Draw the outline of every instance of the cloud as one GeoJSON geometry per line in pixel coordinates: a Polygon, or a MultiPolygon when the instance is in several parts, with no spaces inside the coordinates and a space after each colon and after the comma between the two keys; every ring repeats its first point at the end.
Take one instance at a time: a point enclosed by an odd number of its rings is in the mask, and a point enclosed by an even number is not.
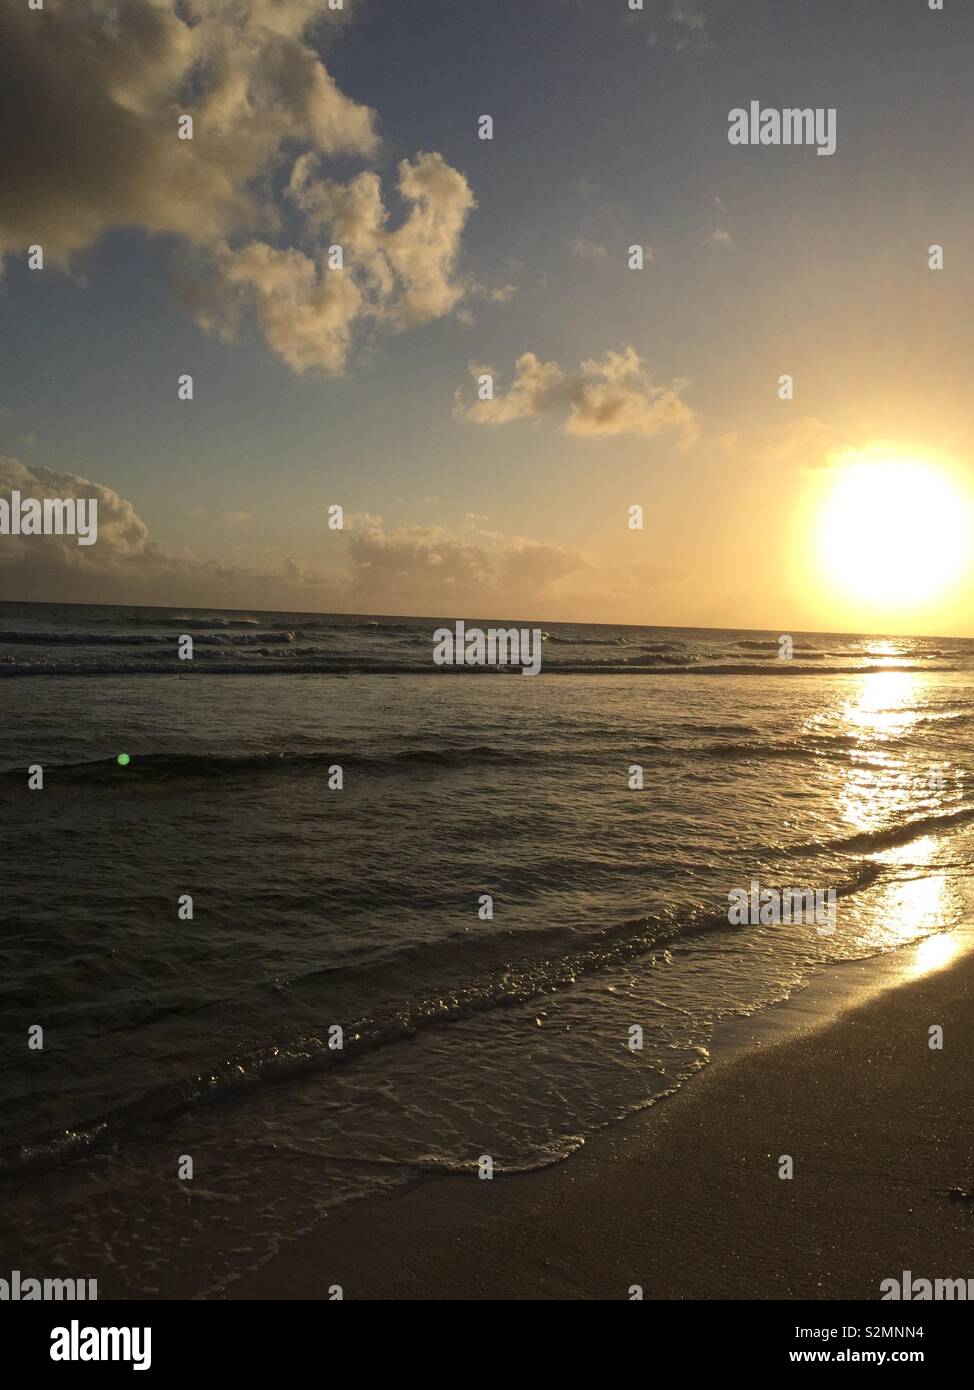
{"type": "Polygon", "coordinates": [[[707,240],[708,246],[713,250],[718,251],[730,247],[733,243],[731,235],[725,229],[717,228],[712,231],[707,240]]]}
{"type": "Polygon", "coordinates": [[[211,274],[205,288],[194,286],[182,292],[202,328],[227,340],[237,339],[247,314],[253,312],[269,347],[299,374],[313,368],[336,375],[344,371],[351,343],[352,328],[362,309],[362,294],[354,278],[339,271],[321,271],[317,262],[298,250],[280,250],[259,241],[235,251],[225,244],[216,251],[211,274]]]}
{"type": "Polygon", "coordinates": [[[497,303],[507,303],[512,301],[519,291],[519,286],[509,283],[495,288],[478,290],[480,294],[490,302],[497,303]]]}
{"type": "MultiPolygon", "coordinates": [[[[80,547],[73,536],[0,537],[0,581],[6,599],[60,601],[67,592],[78,602],[169,604],[208,606],[361,611],[526,611],[545,600],[566,576],[583,574],[593,563],[589,557],[553,544],[467,525],[462,536],[436,524],[387,528],[380,517],[362,512],[346,512],[344,531],[323,531],[333,549],[334,568],[323,571],[288,556],[261,570],[168,553],[150,540],[148,528],[129,501],[104,485],[73,474],[26,466],[15,459],[0,458],[0,496],[17,488],[23,497],[81,497],[98,499],[98,536],[95,545],[80,547]]],[[[220,520],[243,521],[242,512],[220,520]]]]}
{"type": "Polygon", "coordinates": [[[399,228],[389,229],[378,176],[366,171],[344,184],[314,177],[311,156],[301,156],[292,171],[287,194],[306,219],[306,233],[319,244],[310,254],[296,249],[279,250],[265,242],[252,242],[235,251],[225,243],[216,250],[206,278],[184,284],[183,295],[202,327],[224,338],[237,338],[247,315],[253,313],[269,346],[298,374],[313,369],[336,376],[346,368],[354,330],[371,322],[399,332],[447,315],[470,293],[503,301],[513,296],[514,286],[488,292],[457,270],[461,236],[475,201],[467,180],[437,153],[422,153],[398,166],[398,192],[409,210],[399,228]],[[330,247],[341,247],[342,267],[330,266],[330,247]]]}
{"type": "Polygon", "coordinates": [[[98,565],[105,559],[123,563],[146,552],[148,545],[148,530],[130,503],[111,489],[71,473],[59,473],[37,465],[28,466],[13,458],[0,456],[0,495],[7,497],[16,489],[23,498],[97,499],[97,542],[90,546],[79,546],[75,536],[66,534],[34,537],[0,537],[0,574],[6,575],[11,567],[39,564],[59,572],[67,579],[71,574],[98,565]]]}
{"type": "Polygon", "coordinates": [[[0,93],[0,120],[7,136],[0,144],[0,258],[40,243],[49,262],[66,269],[109,230],[133,227],[176,238],[187,260],[182,296],[205,330],[233,338],[252,314],[271,349],[296,371],[342,372],[346,365],[355,328],[377,322],[398,332],[451,313],[468,293],[503,299],[513,287],[488,292],[457,270],[462,233],[475,201],[466,178],[436,153],[422,153],[398,165],[397,192],[407,210],[398,228],[389,227],[378,174],[367,170],[343,183],[326,178],[322,167],[339,156],[368,160],[379,152],[376,112],[340,92],[316,48],[345,16],[323,0],[48,0],[44,11],[6,5],[2,25],[7,72],[0,93]],[[344,272],[327,269],[326,248],[336,242],[347,247],[349,266],[344,272]],[[193,116],[193,140],[178,139],[180,116],[193,116]]]}
{"type": "Polygon", "coordinates": [[[644,0],[643,9],[648,12],[658,27],[651,29],[647,40],[650,45],[662,45],[681,51],[699,51],[709,46],[707,30],[707,14],[698,0],[644,0]]]}
{"type": "Polygon", "coordinates": [[[296,249],[279,250],[265,242],[253,242],[235,251],[225,243],[217,249],[209,279],[183,290],[201,326],[226,338],[237,337],[247,312],[253,312],[270,347],[299,374],[313,368],[334,375],[344,371],[355,326],[370,320],[400,331],[444,316],[456,307],[472,285],[456,271],[461,235],[475,201],[467,180],[437,153],[422,153],[398,166],[398,191],[409,210],[400,227],[390,230],[377,174],[365,172],[345,184],[314,178],[311,156],[302,156],[293,167],[288,189],[290,199],[306,218],[306,228],[320,243],[311,255],[296,249]],[[329,246],[342,247],[342,268],[329,268],[329,246]]]}
{"type": "Polygon", "coordinates": [[[513,605],[517,608],[543,601],[553,585],[565,576],[589,569],[592,562],[581,554],[553,544],[471,527],[469,536],[460,537],[438,526],[399,527],[388,531],[376,521],[372,525],[353,529],[349,538],[350,586],[367,607],[407,592],[417,602],[454,601],[482,607],[513,605]]]}
{"type": "Polygon", "coordinates": [[[569,253],[575,258],[581,260],[593,260],[604,259],[607,253],[606,247],[583,238],[575,238],[568,246],[569,253]]]}
{"type": "MultiPolygon", "coordinates": [[[[508,391],[489,400],[480,400],[468,406],[464,405],[460,388],[455,395],[457,416],[476,423],[494,425],[539,416],[554,409],[564,401],[565,385],[564,375],[557,363],[543,363],[530,350],[517,359],[515,379],[508,391]]],[[[470,363],[469,372],[476,379],[485,376],[495,377],[492,367],[470,363]]]]}
{"type": "MultiPolygon", "coordinates": [[[[575,375],[566,375],[557,363],[543,363],[533,352],[525,352],[516,362],[516,377],[506,393],[465,405],[461,391],[457,393],[457,414],[477,424],[494,425],[546,415],[560,409],[568,409],[563,428],[566,434],[590,438],[629,435],[651,437],[669,429],[678,432],[682,446],[691,444],[697,433],[697,417],[681,396],[689,382],[679,378],[667,386],[655,385],[646,371],[645,364],[632,347],[626,346],[619,352],[608,350],[601,361],[587,359],[575,375]]],[[[486,374],[493,376],[492,369],[471,363],[470,371],[475,380],[486,374]]]]}
{"type": "Polygon", "coordinates": [[[670,16],[671,21],[678,26],[682,27],[687,33],[684,37],[688,41],[691,36],[701,40],[707,27],[707,17],[697,0],[673,0],[670,16]]]}
{"type": "Polygon", "coordinates": [[[136,226],[206,242],[267,219],[269,211],[250,182],[268,169],[285,140],[309,143],[323,154],[370,154],[377,146],[373,111],[342,95],[303,35],[312,20],[328,21],[327,0],[188,0],[177,5],[173,0],[49,0],[43,12],[29,10],[26,4],[4,7],[5,80],[0,95],[0,116],[8,136],[0,146],[0,254],[40,241],[54,260],[64,261],[114,227],[136,226]],[[194,140],[177,139],[177,120],[184,113],[194,115],[194,140]]]}

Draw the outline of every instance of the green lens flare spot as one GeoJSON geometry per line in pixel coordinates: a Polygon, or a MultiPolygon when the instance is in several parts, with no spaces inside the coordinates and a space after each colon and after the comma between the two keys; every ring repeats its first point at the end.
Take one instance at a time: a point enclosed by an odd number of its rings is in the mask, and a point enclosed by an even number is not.
{"type": "Polygon", "coordinates": [[[120,753],[117,757],[117,763],[121,766],[127,766],[130,761],[130,756],[126,753],[120,753]]]}

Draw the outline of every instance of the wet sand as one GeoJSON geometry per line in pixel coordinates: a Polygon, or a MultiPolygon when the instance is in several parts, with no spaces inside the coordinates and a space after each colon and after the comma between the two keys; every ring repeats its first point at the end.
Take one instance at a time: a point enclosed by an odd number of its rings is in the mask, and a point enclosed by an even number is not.
{"type": "Polygon", "coordinates": [[[916,1277],[974,1277],[974,1200],[949,1196],[952,1189],[974,1190],[974,954],[961,954],[942,965],[934,943],[883,960],[839,968],[779,1011],[725,1028],[715,1060],[679,1092],[596,1137],[565,1163],[536,1172],[480,1180],[476,1175],[436,1178],[390,1198],[342,1208],[228,1293],[233,1298],[328,1298],[329,1285],[340,1284],[347,1299],[626,1299],[637,1284],[646,1299],[879,1299],[881,1281],[910,1269],[916,1277]],[[943,1050],[927,1045],[932,1024],[944,1029],[943,1050]],[[782,1154],[793,1158],[794,1178],[778,1177],[782,1154]]]}

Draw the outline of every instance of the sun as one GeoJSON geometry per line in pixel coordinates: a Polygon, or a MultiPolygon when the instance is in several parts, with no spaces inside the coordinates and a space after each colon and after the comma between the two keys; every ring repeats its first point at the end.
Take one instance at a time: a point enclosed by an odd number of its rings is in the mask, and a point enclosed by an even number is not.
{"type": "Polygon", "coordinates": [[[968,568],[971,555],[971,518],[969,501],[946,469],[912,456],[898,456],[886,450],[848,453],[836,461],[834,481],[824,497],[819,515],[817,545],[824,580],[837,597],[890,613],[917,609],[951,592],[968,568]]]}

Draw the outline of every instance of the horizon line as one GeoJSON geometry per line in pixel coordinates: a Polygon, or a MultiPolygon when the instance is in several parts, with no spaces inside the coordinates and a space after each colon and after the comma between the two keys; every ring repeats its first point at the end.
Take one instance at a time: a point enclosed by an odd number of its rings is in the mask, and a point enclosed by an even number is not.
{"type": "MultiPolygon", "coordinates": [[[[506,619],[494,618],[487,621],[520,626],[541,624],[547,627],[558,626],[682,631],[778,634],[830,637],[889,638],[906,638],[929,641],[973,641],[974,637],[943,634],[868,630],[821,629],[750,626],[719,626],[688,624],[642,623],[622,623],[598,620],[544,619],[506,619]]],[[[175,610],[197,613],[262,614],[268,615],[301,614],[309,616],[361,618],[419,622],[447,621],[471,621],[467,616],[461,619],[443,614],[416,614],[384,613],[362,610],[351,611],[290,608],[264,609],[253,606],[241,607],[207,605],[88,602],[77,600],[0,599],[0,604],[122,609],[175,610]]]]}

